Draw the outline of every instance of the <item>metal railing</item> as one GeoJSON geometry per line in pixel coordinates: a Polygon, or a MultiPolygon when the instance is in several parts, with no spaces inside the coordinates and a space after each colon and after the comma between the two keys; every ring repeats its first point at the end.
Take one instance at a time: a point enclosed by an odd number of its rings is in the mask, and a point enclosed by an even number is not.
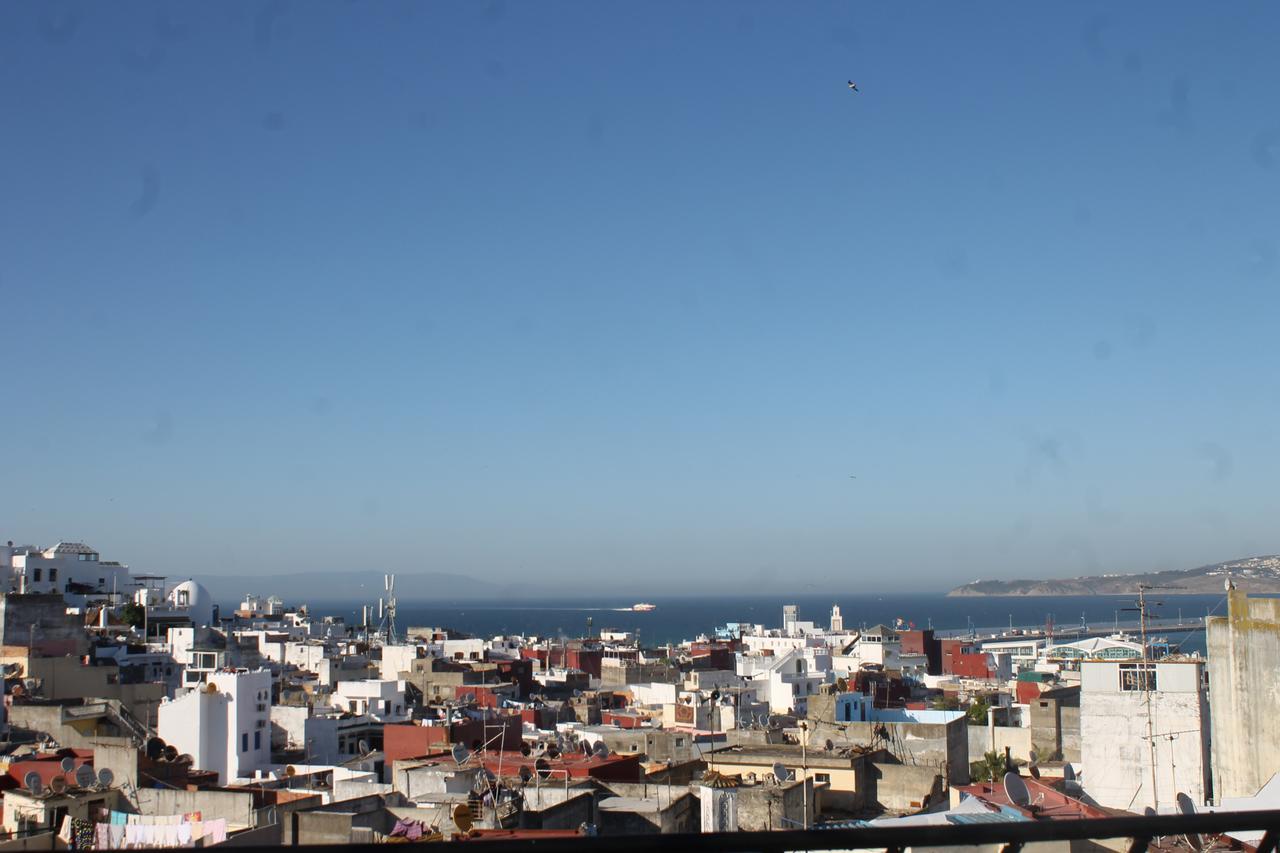
{"type": "MultiPolygon", "coordinates": [[[[1257,853],[1276,853],[1276,840],[1280,831],[1280,810],[1244,812],[1219,812],[1187,815],[1141,816],[1098,819],[1076,819],[891,827],[864,827],[847,829],[697,834],[639,835],[538,839],[535,832],[529,837],[510,840],[475,841],[485,853],[516,853],[520,851],[547,851],[631,853],[656,849],[707,851],[713,853],[780,853],[791,851],[878,849],[899,853],[907,849],[964,846],[1000,846],[1003,853],[1015,853],[1030,843],[1082,840],[1126,839],[1129,853],[1142,853],[1156,838],[1214,836],[1229,832],[1266,833],[1257,845],[1257,853]]],[[[308,845],[307,853],[349,853],[365,845],[308,845]]],[[[278,851],[278,847],[244,847],[238,853],[278,851]]]]}

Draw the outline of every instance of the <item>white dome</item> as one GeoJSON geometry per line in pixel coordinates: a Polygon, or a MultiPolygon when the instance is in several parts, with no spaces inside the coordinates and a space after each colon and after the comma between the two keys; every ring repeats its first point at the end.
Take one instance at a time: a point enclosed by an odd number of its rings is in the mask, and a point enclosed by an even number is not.
{"type": "Polygon", "coordinates": [[[210,626],[213,621],[214,600],[208,591],[200,584],[192,580],[188,580],[173,586],[168,595],[168,601],[174,607],[188,609],[193,625],[200,626],[210,626]]]}

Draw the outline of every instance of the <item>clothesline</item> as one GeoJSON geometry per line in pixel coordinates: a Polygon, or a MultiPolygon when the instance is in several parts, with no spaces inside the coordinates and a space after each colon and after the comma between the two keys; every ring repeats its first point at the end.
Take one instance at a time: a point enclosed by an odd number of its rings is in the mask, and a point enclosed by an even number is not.
{"type": "Polygon", "coordinates": [[[110,850],[210,846],[224,842],[227,837],[227,825],[225,817],[203,822],[200,812],[167,816],[137,815],[112,811],[107,814],[108,820],[96,822],[65,816],[58,836],[73,850],[110,850]]]}

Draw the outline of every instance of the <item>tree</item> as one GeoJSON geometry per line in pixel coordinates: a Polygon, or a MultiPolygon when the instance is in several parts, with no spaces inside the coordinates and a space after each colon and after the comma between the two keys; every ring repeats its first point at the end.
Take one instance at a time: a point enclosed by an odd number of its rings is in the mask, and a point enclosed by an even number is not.
{"type": "Polygon", "coordinates": [[[135,602],[130,601],[122,606],[120,613],[122,621],[126,624],[136,628],[143,628],[145,623],[145,611],[143,607],[135,602]]]}
{"type": "Polygon", "coordinates": [[[985,697],[979,697],[972,702],[966,713],[967,721],[969,725],[985,726],[988,722],[988,713],[991,706],[985,697]]]}
{"type": "Polygon", "coordinates": [[[972,763],[970,769],[971,778],[975,781],[994,781],[1002,778],[1007,771],[1004,754],[996,751],[990,751],[985,753],[981,761],[972,763]]]}

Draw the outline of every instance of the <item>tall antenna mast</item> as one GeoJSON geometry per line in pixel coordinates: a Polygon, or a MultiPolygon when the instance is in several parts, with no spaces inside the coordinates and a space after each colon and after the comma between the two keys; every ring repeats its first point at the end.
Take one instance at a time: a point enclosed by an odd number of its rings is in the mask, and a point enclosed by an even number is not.
{"type": "Polygon", "coordinates": [[[1142,671],[1141,675],[1144,692],[1147,734],[1150,755],[1153,806],[1158,812],[1158,803],[1156,749],[1152,716],[1151,697],[1151,689],[1154,676],[1154,666],[1149,661],[1147,634],[1147,611],[1145,601],[1146,585],[1139,584],[1139,595],[1138,606],[1140,618],[1140,630],[1142,649],[1142,671]]]}
{"type": "Polygon", "coordinates": [[[384,578],[386,597],[386,644],[395,645],[397,641],[397,632],[395,620],[396,615],[395,574],[386,574],[384,578]]]}

